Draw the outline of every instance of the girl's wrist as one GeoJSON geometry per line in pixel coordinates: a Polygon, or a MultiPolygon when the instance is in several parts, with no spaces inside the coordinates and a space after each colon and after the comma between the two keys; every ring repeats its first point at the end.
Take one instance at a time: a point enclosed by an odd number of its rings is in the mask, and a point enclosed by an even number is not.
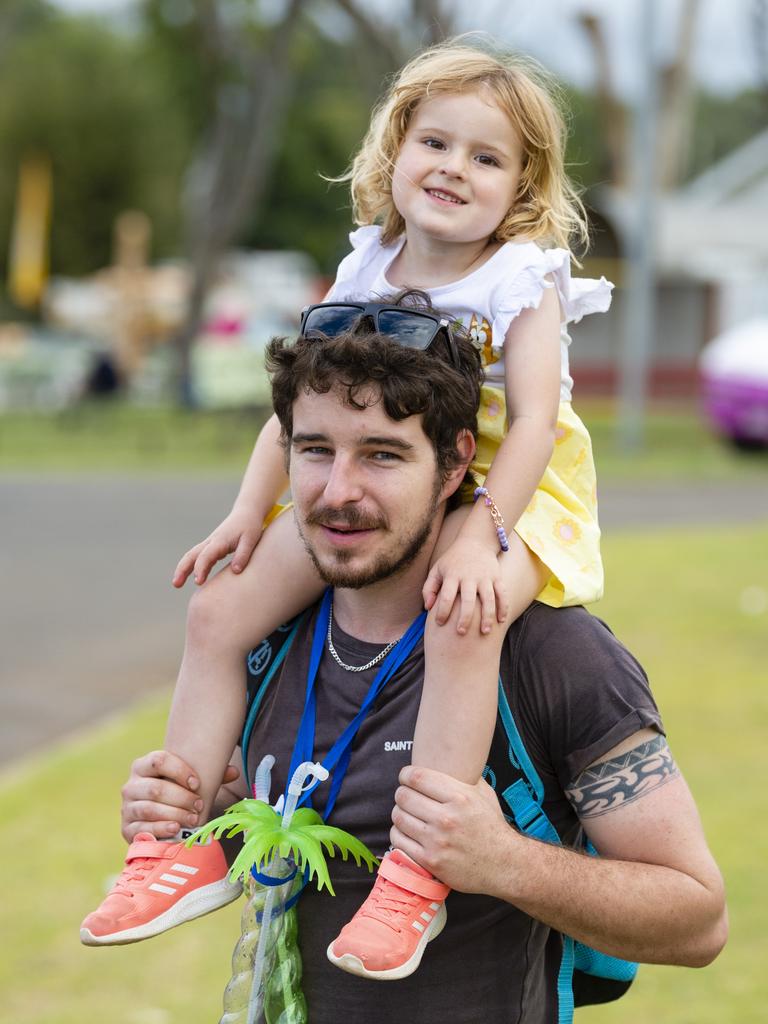
{"type": "Polygon", "coordinates": [[[487,548],[491,553],[497,554],[501,551],[496,530],[486,508],[477,502],[460,530],[459,536],[480,544],[487,548]]]}
{"type": "MultiPolygon", "coordinates": [[[[485,486],[478,486],[473,493],[476,505],[476,510],[484,511],[486,515],[486,521],[492,525],[498,547],[503,551],[509,550],[508,537],[504,518],[490,491],[485,486]]],[[[475,511],[475,519],[480,518],[479,513],[475,511]]]]}

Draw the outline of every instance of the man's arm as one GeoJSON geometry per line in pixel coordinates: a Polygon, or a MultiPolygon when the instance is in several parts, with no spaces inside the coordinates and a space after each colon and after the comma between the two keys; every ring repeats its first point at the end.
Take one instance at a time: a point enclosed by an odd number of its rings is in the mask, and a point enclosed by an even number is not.
{"type": "Polygon", "coordinates": [[[494,792],[483,782],[470,787],[438,772],[412,767],[404,768],[393,814],[392,842],[451,887],[461,891],[486,893],[511,903],[534,918],[597,949],[628,960],[702,967],[716,958],[727,938],[727,917],[722,879],[706,844],[696,806],[664,740],[651,730],[644,730],[610,751],[573,781],[567,792],[601,858],[524,837],[505,822],[494,792]]]}

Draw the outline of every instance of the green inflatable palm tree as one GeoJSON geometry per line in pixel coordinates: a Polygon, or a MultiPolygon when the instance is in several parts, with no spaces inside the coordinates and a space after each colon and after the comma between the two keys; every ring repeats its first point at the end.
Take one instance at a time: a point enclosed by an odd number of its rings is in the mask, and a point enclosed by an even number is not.
{"type": "Polygon", "coordinates": [[[324,851],[330,856],[335,856],[337,848],[345,861],[350,853],[359,867],[364,863],[371,871],[379,862],[362,842],[344,830],[326,825],[317,811],[306,807],[295,810],[287,826],[285,816],[267,804],[258,799],[243,799],[229,808],[223,815],[211,821],[196,833],[191,841],[204,841],[211,835],[218,839],[225,835],[229,838],[244,834],[243,846],[230,870],[230,880],[235,881],[242,876],[247,876],[253,866],[260,872],[267,872],[269,863],[277,856],[293,860],[300,873],[308,872],[307,881],[316,878],[319,891],[325,888],[334,896],[324,851]]]}
{"type": "Polygon", "coordinates": [[[243,877],[249,899],[241,920],[241,935],[233,955],[233,974],[224,996],[224,1014],[219,1024],[272,1024],[279,1019],[282,1024],[307,1024],[306,1005],[301,988],[301,961],[296,939],[297,927],[295,907],[284,909],[295,876],[316,880],[317,887],[334,894],[325,858],[340,852],[345,861],[350,854],[358,866],[365,864],[370,872],[379,862],[364,844],[346,831],[325,824],[319,814],[311,808],[296,808],[300,794],[316,780],[323,781],[329,774],[321,764],[306,762],[298,767],[290,783],[285,806],[269,807],[269,778],[274,759],[270,756],[262,760],[256,775],[256,799],[243,799],[194,834],[188,842],[203,841],[213,834],[214,838],[243,836],[243,846],[229,871],[232,882],[243,877]]]}

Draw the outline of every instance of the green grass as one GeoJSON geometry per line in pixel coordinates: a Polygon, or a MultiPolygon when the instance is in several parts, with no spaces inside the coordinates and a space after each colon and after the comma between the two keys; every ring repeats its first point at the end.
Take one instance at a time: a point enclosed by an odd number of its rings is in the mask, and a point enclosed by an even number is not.
{"type": "MultiPolygon", "coordinates": [[[[731,912],[731,939],[720,959],[702,971],[644,966],[631,992],[618,1005],[578,1011],[577,1024],[645,1024],[653,1020],[669,1024],[761,1024],[765,1019],[765,866],[768,861],[768,832],[764,812],[765,739],[768,714],[766,667],[768,613],[754,601],[751,613],[743,611],[745,589],[767,587],[768,525],[745,528],[616,534],[604,544],[610,596],[597,608],[647,668],[663,712],[671,746],[698,800],[708,837],[726,878],[731,912]]],[[[0,819],[3,823],[4,897],[0,904],[0,926],[6,939],[0,963],[1,1018],[15,1024],[79,1024],[83,1021],[108,1021],[112,1024],[209,1024],[217,1018],[238,928],[238,905],[142,945],[100,950],[84,949],[77,941],[77,926],[84,913],[98,901],[105,872],[116,868],[124,848],[118,834],[119,789],[132,757],[160,744],[167,699],[157,699],[8,777],[0,784],[0,819]]]]}
{"type": "MultiPolygon", "coordinates": [[[[242,472],[266,412],[262,410],[227,412],[185,412],[165,407],[148,408],[108,402],[84,404],[57,414],[8,413],[0,415],[0,471],[213,471],[242,472]]],[[[693,405],[658,405],[651,410],[647,423],[646,446],[642,452],[627,454],[616,443],[615,411],[608,401],[581,402],[578,409],[592,432],[600,481],[628,478],[680,479],[730,479],[766,473],[768,452],[746,455],[733,451],[710,434],[693,405]]]]}
{"type": "Polygon", "coordinates": [[[168,701],[164,698],[143,704],[137,712],[99,729],[79,743],[74,743],[7,780],[0,791],[0,819],[4,823],[0,837],[4,852],[4,894],[0,906],[0,928],[4,937],[0,969],[0,1020],[16,1024],[79,1024],[99,1021],[114,1024],[173,1024],[178,1021],[205,1024],[218,1020],[232,949],[239,930],[239,903],[150,942],[122,947],[87,949],[79,944],[78,925],[84,914],[101,900],[109,872],[117,872],[125,852],[118,821],[119,791],[133,757],[161,744],[168,701]]]}
{"type": "Polygon", "coordinates": [[[243,410],[223,412],[188,412],[167,407],[145,408],[121,403],[86,403],[56,414],[8,413],[0,415],[0,471],[110,472],[157,471],[201,471],[242,472],[267,414],[264,410],[243,410]]]}
{"type": "Polygon", "coordinates": [[[671,1024],[756,1024],[765,1020],[765,923],[764,876],[768,853],[768,827],[760,809],[764,804],[764,758],[768,708],[766,677],[768,612],[753,606],[753,612],[743,610],[749,588],[768,594],[768,526],[745,529],[689,530],[651,536],[623,534],[609,539],[604,546],[609,595],[597,608],[628,646],[642,658],[662,711],[672,749],[696,796],[710,844],[726,879],[731,917],[731,939],[720,959],[703,971],[643,966],[635,987],[618,1012],[604,1007],[581,1012],[579,1024],[606,1024],[613,1019],[632,1024],[656,1020],[671,1024]]]}
{"type": "Polygon", "coordinates": [[[696,407],[685,403],[660,403],[651,407],[646,421],[644,445],[641,451],[627,453],[617,439],[616,410],[610,402],[593,400],[580,403],[575,406],[589,428],[592,439],[599,481],[629,479],[665,480],[682,479],[718,479],[727,480],[759,475],[764,478],[768,469],[768,450],[747,453],[739,452],[723,442],[710,431],[696,407]]]}

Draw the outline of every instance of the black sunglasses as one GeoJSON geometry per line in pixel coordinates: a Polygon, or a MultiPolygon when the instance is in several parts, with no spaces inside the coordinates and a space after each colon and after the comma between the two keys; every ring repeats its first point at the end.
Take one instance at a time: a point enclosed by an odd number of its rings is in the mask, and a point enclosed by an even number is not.
{"type": "Polygon", "coordinates": [[[440,332],[444,331],[453,365],[459,368],[460,363],[456,345],[450,329],[450,321],[436,314],[376,303],[334,303],[330,302],[311,305],[302,310],[300,332],[303,337],[310,338],[319,336],[334,337],[351,330],[364,318],[371,320],[375,331],[392,339],[404,347],[420,350],[428,350],[440,332]]]}

